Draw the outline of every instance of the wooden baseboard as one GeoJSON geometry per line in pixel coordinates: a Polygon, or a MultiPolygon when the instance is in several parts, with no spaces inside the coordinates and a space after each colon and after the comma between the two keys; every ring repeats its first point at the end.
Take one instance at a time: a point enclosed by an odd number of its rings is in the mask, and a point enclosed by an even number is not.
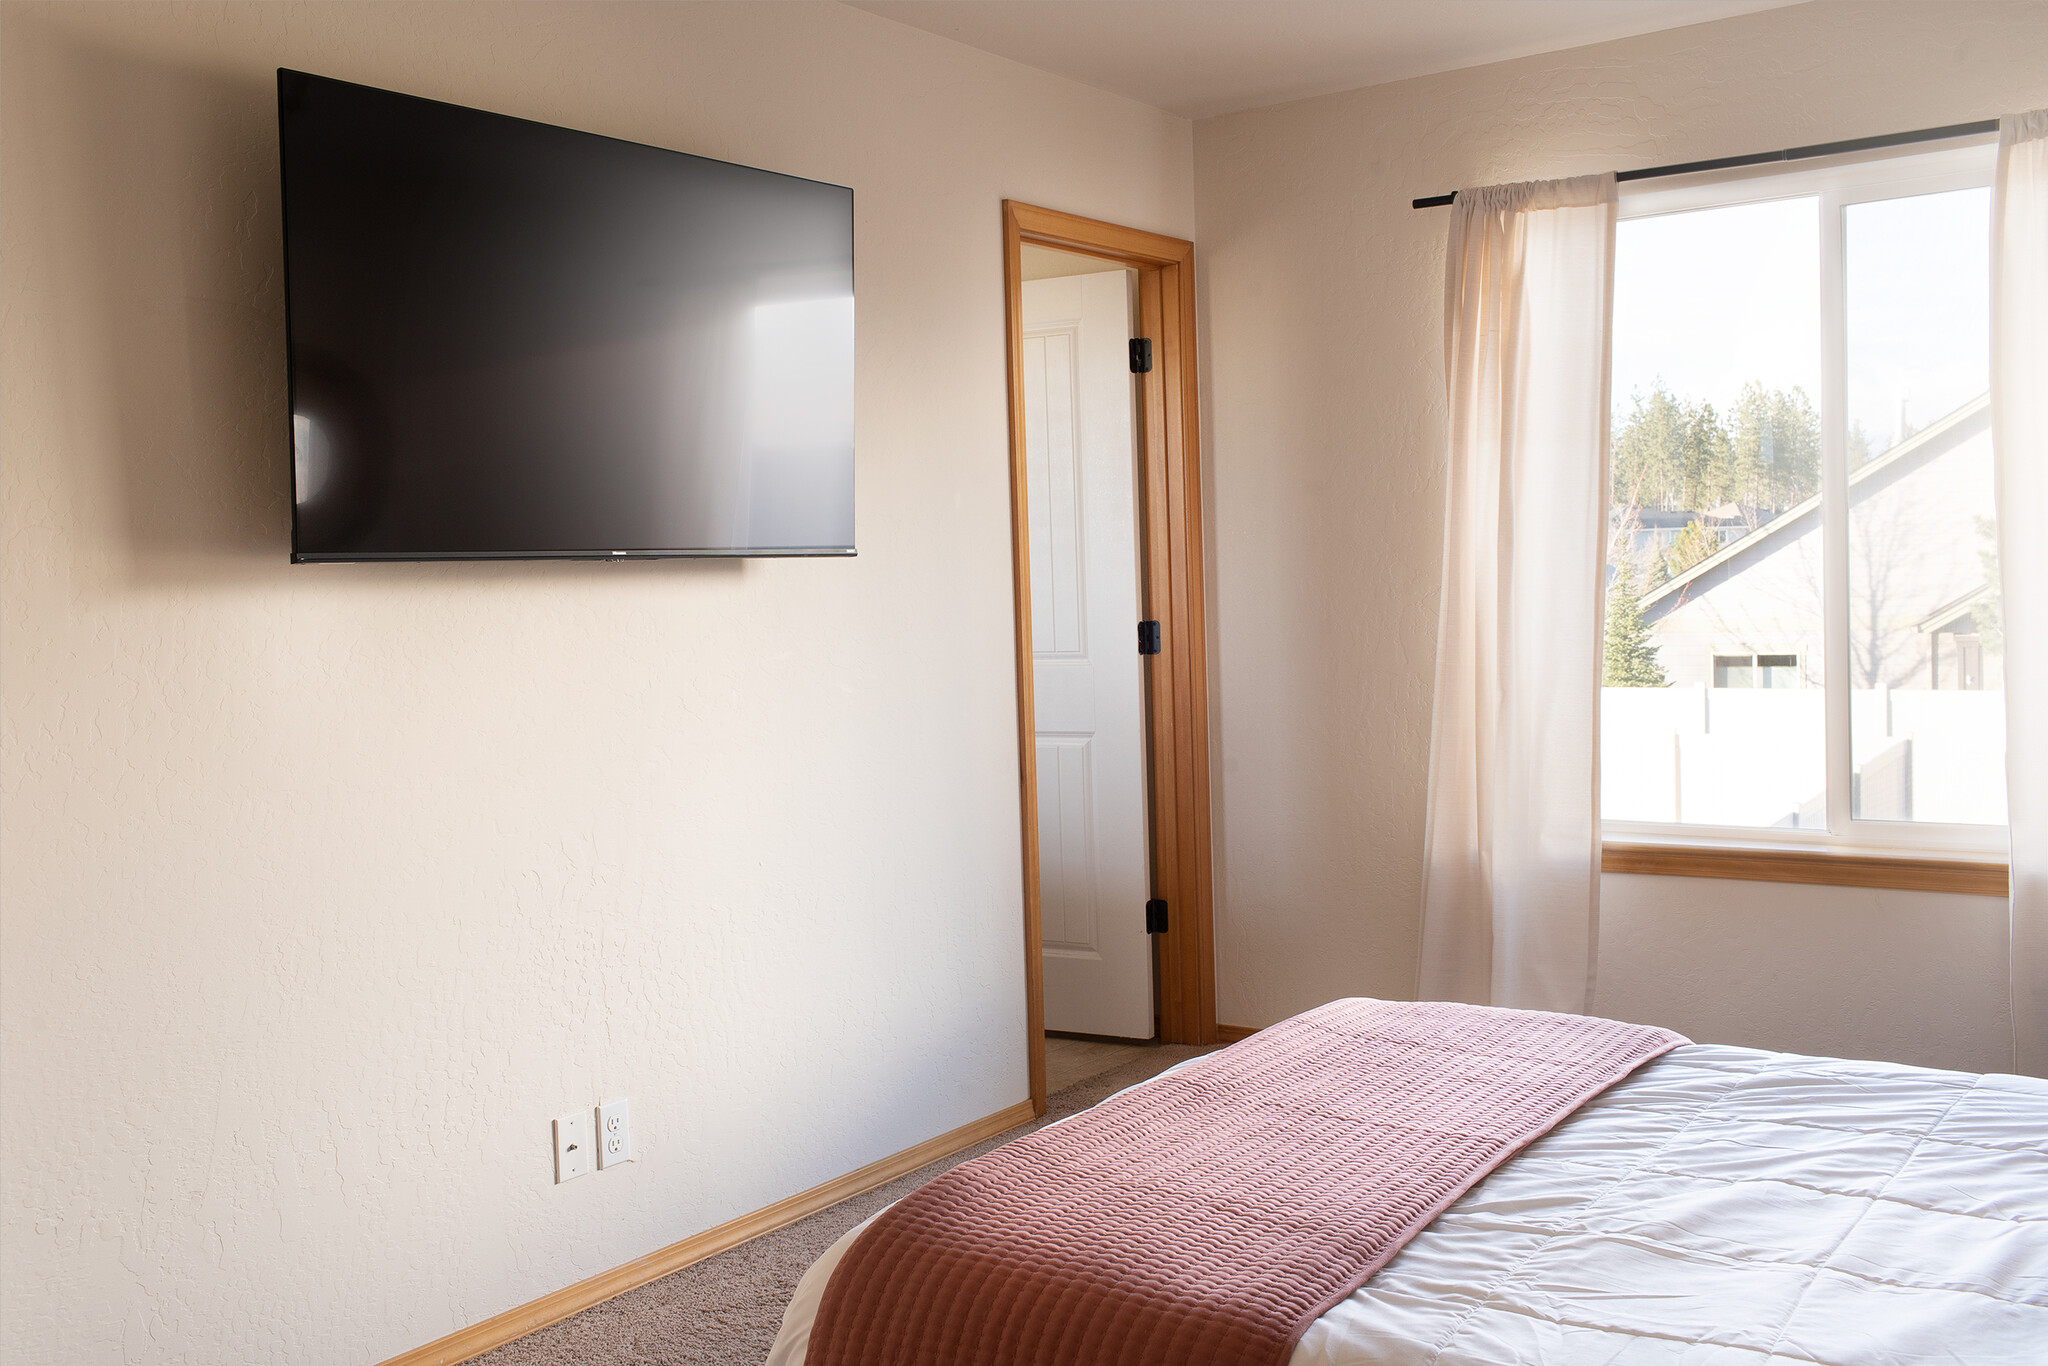
{"type": "Polygon", "coordinates": [[[1260,1032],[1259,1028],[1223,1024],[1219,1023],[1216,1027],[1216,1035],[1219,1042],[1226,1044],[1235,1043],[1260,1032]]]}
{"type": "Polygon", "coordinates": [[[891,1181],[1034,1118],[1034,1105],[1027,1100],[781,1201],[470,1326],[431,1343],[390,1358],[382,1366],[453,1366],[702,1260],[891,1181]]]}

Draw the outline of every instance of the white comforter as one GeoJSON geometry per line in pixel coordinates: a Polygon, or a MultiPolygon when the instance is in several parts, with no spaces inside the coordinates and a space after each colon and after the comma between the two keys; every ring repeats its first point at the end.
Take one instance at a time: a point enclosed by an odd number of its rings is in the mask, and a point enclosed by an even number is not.
{"type": "MultiPolygon", "coordinates": [[[[1878,1366],[1939,1362],[2048,1366],[2048,1082],[2012,1076],[1986,1076],[1698,1045],[1678,1048],[1593,1100],[1476,1187],[1422,1232],[1384,1269],[1305,1332],[1290,1366],[1747,1366],[1783,1362],[1878,1366]]],[[[857,1227],[826,1252],[800,1282],[767,1366],[801,1366],[819,1296],[857,1227]]]]}

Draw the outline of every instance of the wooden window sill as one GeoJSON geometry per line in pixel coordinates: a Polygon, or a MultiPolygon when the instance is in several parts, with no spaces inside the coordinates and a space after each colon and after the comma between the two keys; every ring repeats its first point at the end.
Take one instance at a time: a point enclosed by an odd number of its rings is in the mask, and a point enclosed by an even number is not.
{"type": "Polygon", "coordinates": [[[1815,850],[1739,848],[1603,842],[1601,865],[1602,872],[1746,880],[1952,893],[2001,897],[2009,895],[2009,870],[2004,862],[1844,853],[1815,850]]]}

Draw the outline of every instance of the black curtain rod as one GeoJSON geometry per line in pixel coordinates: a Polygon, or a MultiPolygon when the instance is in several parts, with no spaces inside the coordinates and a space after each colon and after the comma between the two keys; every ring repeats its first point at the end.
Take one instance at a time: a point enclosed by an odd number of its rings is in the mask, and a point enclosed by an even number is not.
{"type": "MultiPolygon", "coordinates": [[[[1622,182],[1822,157],[1915,143],[1997,133],[2000,126],[1998,119],[1988,120],[1753,154],[1615,172],[1616,181],[1622,182]]],[[[1417,209],[1451,205],[1457,196],[1454,192],[1412,200],[1412,207],[1417,209]]]]}

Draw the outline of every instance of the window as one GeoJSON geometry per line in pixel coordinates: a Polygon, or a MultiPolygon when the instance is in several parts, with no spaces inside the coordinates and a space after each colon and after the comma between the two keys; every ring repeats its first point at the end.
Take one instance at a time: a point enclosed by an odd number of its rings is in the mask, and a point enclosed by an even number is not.
{"type": "Polygon", "coordinates": [[[1793,843],[1994,849],[2005,821],[2003,705],[1988,400],[1990,146],[1978,146],[1821,169],[1624,194],[1616,248],[1608,594],[1602,689],[1603,815],[1615,834],[1782,840],[1793,843]]]}
{"type": "Polygon", "coordinates": [[[1713,686],[1719,688],[1787,688],[1800,686],[1798,658],[1796,654],[1746,655],[1715,655],[1713,662],[1713,686]]]}

